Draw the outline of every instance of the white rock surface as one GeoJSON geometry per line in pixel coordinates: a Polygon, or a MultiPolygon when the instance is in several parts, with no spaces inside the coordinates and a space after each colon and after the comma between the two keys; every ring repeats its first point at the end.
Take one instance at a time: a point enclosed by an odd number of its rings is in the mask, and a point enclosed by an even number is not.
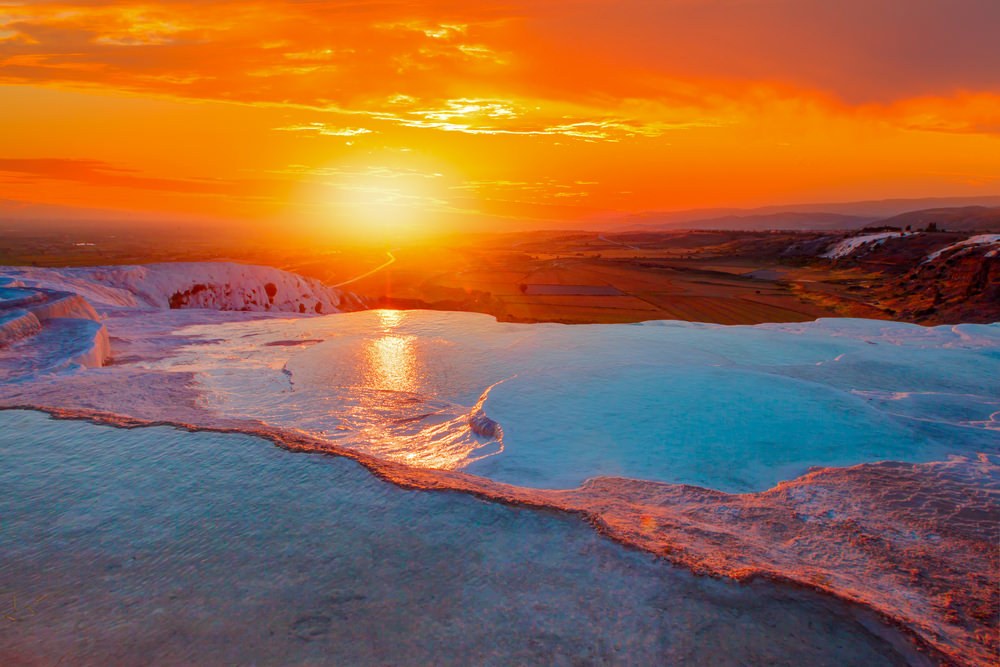
{"type": "Polygon", "coordinates": [[[357,309],[361,304],[357,298],[315,280],[269,267],[225,262],[182,263],[72,268],[12,267],[1,272],[10,280],[27,286],[77,293],[96,306],[135,308],[205,308],[219,310],[294,312],[327,314],[347,309],[357,309]]]}
{"type": "MultiPolygon", "coordinates": [[[[979,246],[995,246],[1000,247],[1000,234],[984,234],[970,237],[962,241],[950,245],[940,249],[932,253],[925,258],[924,262],[930,262],[934,261],[945,254],[950,254],[957,250],[979,246]]],[[[988,256],[994,256],[996,251],[992,250],[988,256]]]]}
{"type": "Polygon", "coordinates": [[[26,338],[38,333],[41,329],[41,324],[38,318],[33,313],[23,310],[14,310],[0,313],[0,348],[8,346],[21,339],[26,338]]]}
{"type": "Polygon", "coordinates": [[[908,235],[904,232],[896,231],[888,231],[851,237],[843,240],[834,245],[825,253],[820,257],[828,259],[841,259],[849,256],[861,250],[866,248],[870,249],[873,245],[879,245],[889,238],[896,237],[902,237],[908,235]]]}
{"type": "Polygon", "coordinates": [[[0,356],[0,378],[12,380],[80,366],[99,367],[111,356],[110,337],[103,321],[156,321],[155,333],[119,332],[118,344],[130,351],[142,339],[151,338],[153,349],[175,327],[199,321],[198,312],[235,311],[232,316],[267,317],[266,313],[328,314],[363,307],[358,297],[311,279],[269,267],[223,262],[209,262],[70,268],[12,267],[0,268],[0,348],[5,348],[0,356]],[[176,309],[188,309],[195,317],[180,314],[176,309]]]}
{"type": "Polygon", "coordinates": [[[76,294],[52,292],[45,292],[45,298],[27,308],[31,312],[41,321],[58,318],[85,319],[100,321],[99,317],[93,306],[82,297],[76,294]]]}
{"type": "Polygon", "coordinates": [[[43,322],[39,329],[5,347],[0,348],[0,383],[16,383],[81,367],[96,368],[103,366],[111,353],[108,331],[102,323],[84,318],[54,318],[43,322]]]}

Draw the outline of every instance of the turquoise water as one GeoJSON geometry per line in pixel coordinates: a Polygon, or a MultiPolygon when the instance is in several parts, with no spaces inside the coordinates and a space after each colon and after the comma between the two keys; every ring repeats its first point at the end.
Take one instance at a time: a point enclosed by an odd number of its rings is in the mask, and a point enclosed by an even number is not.
{"type": "Polygon", "coordinates": [[[378,480],[352,461],[318,455],[291,454],[251,436],[192,433],[161,427],[127,430],[56,420],[34,412],[0,411],[0,578],[0,664],[82,665],[141,664],[174,665],[471,665],[691,664],[696,665],[891,665],[920,660],[913,653],[900,654],[883,637],[899,639],[894,632],[866,618],[863,623],[836,601],[763,582],[746,585],[701,578],[600,537],[577,517],[487,503],[462,494],[406,491],[378,480]]]}
{"type": "Polygon", "coordinates": [[[698,485],[730,492],[761,491],[805,473],[811,466],[845,466],[878,460],[927,461],[1000,450],[1000,325],[921,326],[870,320],[823,320],[805,324],[724,326],[655,321],[636,325],[517,325],[470,313],[369,311],[312,319],[224,324],[197,329],[207,342],[184,351],[174,362],[177,368],[195,371],[214,410],[313,433],[342,445],[413,465],[457,469],[511,484],[543,488],[572,488],[595,476],[618,476],[698,485]],[[481,409],[503,428],[502,448],[466,428],[475,404],[490,386],[481,409]]]}

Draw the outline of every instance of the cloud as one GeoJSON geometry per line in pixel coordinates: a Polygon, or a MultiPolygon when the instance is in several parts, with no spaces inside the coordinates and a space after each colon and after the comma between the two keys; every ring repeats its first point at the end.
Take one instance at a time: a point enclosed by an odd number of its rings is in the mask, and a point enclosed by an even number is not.
{"type": "Polygon", "coordinates": [[[42,180],[57,180],[74,182],[92,186],[126,188],[192,194],[247,196],[265,189],[260,181],[237,181],[218,179],[190,178],[167,178],[147,176],[133,170],[121,168],[100,160],[53,158],[0,158],[0,174],[27,182],[42,180]]]}
{"type": "Polygon", "coordinates": [[[438,40],[447,40],[466,35],[470,26],[466,23],[436,23],[419,20],[407,20],[375,24],[375,28],[388,31],[398,30],[414,32],[422,34],[428,38],[438,40]]]}
{"type": "MultiPolygon", "coordinates": [[[[461,98],[427,102],[413,97],[396,95],[390,99],[392,110],[336,110],[341,113],[364,115],[374,120],[394,124],[404,128],[437,130],[473,135],[544,136],[579,140],[616,142],[626,138],[661,136],[672,131],[721,126],[730,121],[709,117],[702,110],[678,109],[671,110],[654,109],[659,117],[680,116],[676,121],[640,119],[605,115],[606,110],[561,105],[557,102],[534,100],[530,105],[497,98],[461,98]]],[[[312,123],[302,128],[320,127],[323,123],[312,123]]]]}
{"type": "Polygon", "coordinates": [[[918,131],[966,134],[1000,135],[1000,94],[966,94],[962,93],[950,98],[926,97],[903,100],[884,108],[880,111],[894,123],[904,128],[918,131]]]}
{"type": "Polygon", "coordinates": [[[599,185],[595,182],[565,181],[550,178],[536,181],[514,181],[501,179],[468,181],[450,186],[451,190],[473,194],[481,201],[505,202],[523,205],[543,205],[566,204],[558,200],[586,198],[590,196],[590,189],[584,186],[599,185]]]}
{"type": "Polygon", "coordinates": [[[369,129],[361,127],[339,127],[331,126],[321,122],[306,123],[274,128],[278,131],[298,132],[309,133],[324,136],[347,137],[354,137],[374,133],[369,129]]]}
{"type": "Polygon", "coordinates": [[[375,166],[359,167],[315,167],[299,164],[294,164],[272,172],[280,174],[321,177],[325,178],[402,179],[414,178],[421,179],[438,179],[444,177],[441,173],[424,171],[408,168],[375,166]]]}
{"type": "MultiPolygon", "coordinates": [[[[855,105],[929,95],[950,95],[959,90],[997,90],[1000,86],[1000,49],[996,48],[996,26],[1000,25],[1000,4],[994,0],[724,0],[620,0],[616,2],[576,2],[570,12],[563,3],[537,3],[532,23],[539,34],[548,36],[550,58],[557,59],[560,53],[585,56],[581,65],[624,71],[626,80],[637,70],[665,79],[724,82],[774,82],[819,91],[855,105]]],[[[569,66],[553,70],[565,78],[569,66]]]]}
{"type": "MultiPolygon", "coordinates": [[[[0,82],[39,85],[78,85],[177,97],[367,113],[409,127],[472,134],[531,134],[599,141],[658,136],[673,130],[717,125],[724,110],[754,102],[754,91],[765,86],[791,99],[824,97],[845,108],[866,111],[912,98],[955,96],[956,91],[1000,92],[1000,50],[994,48],[993,26],[1000,24],[1000,3],[990,0],[907,0],[905,12],[892,0],[662,0],[569,0],[557,3],[440,1],[415,5],[407,0],[340,3],[282,2],[275,0],[196,2],[189,0],[93,0],[86,2],[8,3],[0,9],[0,82]],[[451,106],[464,100],[486,104],[492,98],[514,101],[520,124],[483,121],[501,107],[469,111],[451,106]],[[620,113],[621,100],[643,100],[652,108],[685,110],[668,118],[620,113]],[[563,120],[534,110],[541,102],[574,107],[577,112],[563,120]],[[400,113],[391,97],[425,100],[425,107],[400,113]]],[[[944,118],[938,127],[961,126],[964,121],[944,118]]]]}

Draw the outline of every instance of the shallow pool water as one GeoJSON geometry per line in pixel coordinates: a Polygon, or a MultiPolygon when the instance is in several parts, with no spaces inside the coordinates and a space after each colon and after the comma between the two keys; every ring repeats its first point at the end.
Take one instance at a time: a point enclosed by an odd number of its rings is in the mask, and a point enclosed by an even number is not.
{"type": "Polygon", "coordinates": [[[341,445],[418,466],[458,469],[512,484],[544,488],[571,488],[591,477],[609,475],[700,485],[732,492],[760,491],[804,473],[812,466],[842,466],[877,460],[925,461],[1000,450],[1000,325],[967,325],[931,328],[870,320],[824,320],[806,324],[732,326],[653,321],[637,325],[516,325],[469,313],[370,311],[310,319],[264,321],[188,328],[188,334],[205,338],[158,366],[196,372],[207,404],[225,414],[260,419],[276,426],[304,430],[341,445]],[[487,418],[501,427],[481,428],[487,418]]]}
{"type": "Polygon", "coordinates": [[[407,491],[378,480],[353,461],[321,455],[292,454],[251,436],[183,432],[162,426],[128,430],[50,419],[38,412],[0,411],[0,599],[7,617],[0,621],[0,660],[3,664],[312,665],[538,664],[889,665],[919,660],[891,630],[828,599],[764,582],[745,585],[697,577],[600,537],[577,517],[487,503],[462,494],[407,491]]]}

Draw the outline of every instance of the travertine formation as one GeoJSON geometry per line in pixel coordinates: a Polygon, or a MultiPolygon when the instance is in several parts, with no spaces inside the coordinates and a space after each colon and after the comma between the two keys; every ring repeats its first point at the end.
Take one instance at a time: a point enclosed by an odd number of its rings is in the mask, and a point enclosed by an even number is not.
{"type": "MultiPolygon", "coordinates": [[[[61,417],[87,419],[125,427],[159,423],[194,429],[247,432],[260,435],[289,450],[321,452],[354,458],[380,477],[410,488],[462,491],[501,502],[580,513],[600,531],[621,542],[652,552],[702,574],[745,580],[760,577],[795,583],[871,608],[907,631],[935,659],[961,665],[995,665],[1000,615],[1000,461],[988,455],[961,457],[926,463],[879,462],[841,468],[822,468],[758,493],[732,494],[696,486],[598,476],[573,490],[532,489],[501,483],[458,471],[420,468],[378,457],[293,429],[220,414],[201,390],[192,372],[163,372],[155,363],[165,352],[188,342],[176,326],[213,320],[195,311],[181,317],[166,317],[162,311],[120,311],[109,319],[120,359],[108,367],[56,373],[22,365],[12,354],[0,355],[0,370],[8,381],[0,384],[0,408],[33,407],[61,417]]],[[[82,304],[67,298],[60,312],[88,313],[82,304]]],[[[38,306],[53,309],[62,297],[47,296],[38,306]]],[[[26,351],[32,349],[22,341],[6,348],[26,351]]],[[[84,316],[84,323],[104,327],[84,316]]]]}

